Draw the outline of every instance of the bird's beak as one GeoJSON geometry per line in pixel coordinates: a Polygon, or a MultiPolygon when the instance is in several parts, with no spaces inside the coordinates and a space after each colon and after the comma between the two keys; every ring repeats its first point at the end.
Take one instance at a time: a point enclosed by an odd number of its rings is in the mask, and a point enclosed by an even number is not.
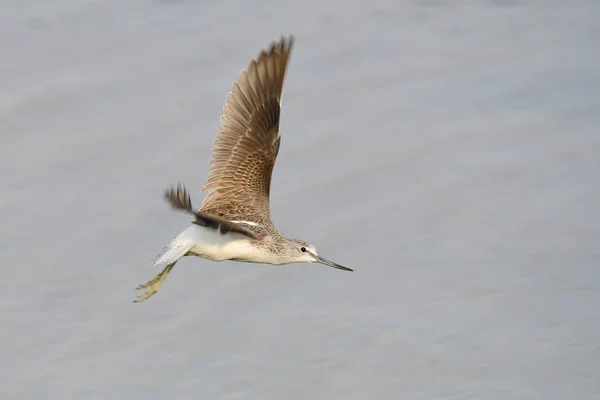
{"type": "Polygon", "coordinates": [[[342,266],[324,258],[320,256],[316,255],[315,254],[315,258],[316,262],[332,267],[338,269],[346,271],[353,271],[352,269],[342,266]]]}

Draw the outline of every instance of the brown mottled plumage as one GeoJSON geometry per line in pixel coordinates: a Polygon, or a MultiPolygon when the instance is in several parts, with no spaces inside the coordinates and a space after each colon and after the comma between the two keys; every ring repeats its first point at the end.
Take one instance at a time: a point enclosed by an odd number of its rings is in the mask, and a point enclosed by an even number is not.
{"type": "Polygon", "coordinates": [[[277,265],[299,262],[317,262],[342,270],[353,271],[318,255],[314,246],[302,240],[286,238],[270,220],[269,199],[271,178],[280,144],[279,128],[280,108],[286,70],[294,40],[291,36],[272,44],[267,51],[263,50],[255,60],[251,60],[247,69],[242,71],[228,96],[221,119],[221,125],[213,145],[208,176],[202,190],[206,195],[200,210],[194,211],[188,191],[182,184],[169,188],[164,195],[172,208],[194,215],[193,225],[178,235],[150,265],[167,264],[161,273],[138,288],[150,288],[137,298],[137,302],[144,301],[156,293],[175,264],[181,257],[192,255],[217,261],[226,260],[267,263],[277,265]]]}
{"type": "Polygon", "coordinates": [[[256,235],[250,230],[238,224],[233,223],[226,219],[219,216],[200,211],[194,211],[191,202],[190,196],[184,185],[180,184],[175,187],[171,187],[165,191],[164,197],[170,204],[173,209],[180,210],[191,214],[195,216],[194,224],[215,229],[224,234],[230,232],[235,232],[240,233],[250,238],[255,239],[256,235]]]}
{"type": "Polygon", "coordinates": [[[272,44],[268,51],[263,50],[256,60],[251,60],[247,69],[242,71],[228,96],[221,120],[221,124],[213,148],[208,177],[201,191],[206,194],[201,210],[233,220],[250,217],[270,221],[269,196],[272,172],[280,146],[279,125],[281,99],[287,65],[294,40],[292,36],[288,39],[282,38],[280,42],[272,44]]]}

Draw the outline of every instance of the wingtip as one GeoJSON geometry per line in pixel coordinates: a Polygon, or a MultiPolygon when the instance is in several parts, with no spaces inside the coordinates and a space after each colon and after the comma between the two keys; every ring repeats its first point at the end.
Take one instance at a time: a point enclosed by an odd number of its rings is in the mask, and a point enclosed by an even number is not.
{"type": "Polygon", "coordinates": [[[281,43],[283,44],[284,48],[287,53],[290,53],[292,49],[295,42],[295,37],[293,34],[289,34],[287,38],[287,42],[286,39],[283,35],[281,43]]]}
{"type": "Polygon", "coordinates": [[[257,58],[257,61],[261,55],[265,55],[271,53],[280,53],[283,51],[290,54],[292,48],[295,41],[295,37],[292,33],[287,36],[282,34],[279,39],[280,40],[275,40],[271,42],[267,49],[263,49],[257,58]]]}
{"type": "Polygon", "coordinates": [[[287,44],[287,49],[291,48],[295,40],[295,36],[292,34],[290,34],[286,37],[285,35],[281,35],[280,43],[285,44],[283,45],[287,44]]]}
{"type": "Polygon", "coordinates": [[[184,211],[193,214],[193,207],[191,203],[191,198],[189,192],[184,184],[179,183],[175,186],[171,186],[166,189],[163,194],[164,198],[170,205],[173,209],[178,210],[184,211]]]}

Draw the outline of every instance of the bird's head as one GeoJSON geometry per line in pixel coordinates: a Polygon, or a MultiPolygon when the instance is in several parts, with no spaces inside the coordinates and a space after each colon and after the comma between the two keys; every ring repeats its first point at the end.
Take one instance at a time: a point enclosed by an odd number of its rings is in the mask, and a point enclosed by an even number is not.
{"type": "Polygon", "coordinates": [[[338,269],[348,271],[353,271],[352,269],[345,267],[326,259],[326,258],[319,256],[314,246],[302,240],[296,239],[287,239],[285,249],[286,247],[285,255],[289,263],[310,263],[315,262],[329,266],[338,269]]]}

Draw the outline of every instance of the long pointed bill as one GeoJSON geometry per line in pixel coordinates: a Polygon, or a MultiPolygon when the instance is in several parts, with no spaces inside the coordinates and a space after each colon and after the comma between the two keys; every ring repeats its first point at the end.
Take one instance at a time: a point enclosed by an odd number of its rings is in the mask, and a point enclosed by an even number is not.
{"type": "Polygon", "coordinates": [[[346,271],[353,271],[352,269],[342,266],[324,258],[320,256],[315,256],[316,262],[332,267],[338,269],[346,271]]]}

